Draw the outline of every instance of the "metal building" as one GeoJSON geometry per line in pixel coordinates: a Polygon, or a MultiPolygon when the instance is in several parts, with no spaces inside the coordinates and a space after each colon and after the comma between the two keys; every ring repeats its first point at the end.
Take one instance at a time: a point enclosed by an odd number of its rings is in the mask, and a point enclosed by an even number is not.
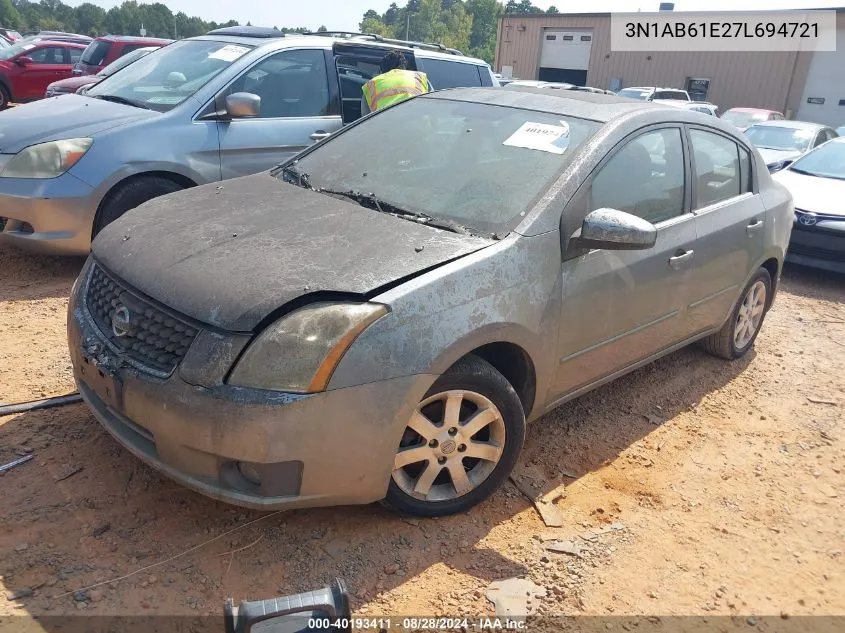
{"type": "Polygon", "coordinates": [[[499,22],[495,66],[496,71],[507,77],[560,81],[614,90],[632,86],[660,86],[687,89],[693,98],[718,104],[721,112],[733,107],[758,107],[781,111],[789,118],[798,118],[834,126],[845,126],[845,9],[837,9],[837,52],[745,52],[723,51],[701,52],[611,52],[611,19],[608,13],[505,15],[499,22]]]}

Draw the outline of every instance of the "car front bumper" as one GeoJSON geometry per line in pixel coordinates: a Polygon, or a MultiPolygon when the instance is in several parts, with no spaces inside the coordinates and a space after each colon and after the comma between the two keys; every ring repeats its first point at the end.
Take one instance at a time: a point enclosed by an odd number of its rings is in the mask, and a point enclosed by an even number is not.
{"type": "Polygon", "coordinates": [[[27,250],[49,254],[76,255],[87,255],[90,250],[93,223],[97,207],[93,188],[67,172],[57,178],[43,179],[0,178],[0,243],[7,243],[27,250]]]}
{"type": "MultiPolygon", "coordinates": [[[[127,366],[115,354],[99,354],[92,364],[91,351],[105,346],[105,339],[83,304],[84,270],[69,305],[68,338],[75,379],[82,397],[105,429],[139,459],[186,487],[214,499],[249,508],[266,510],[369,503],[383,499],[390,480],[394,458],[408,419],[436,377],[425,375],[404,377],[310,395],[289,394],[233,387],[223,384],[210,387],[193,385],[183,378],[178,367],[169,378],[159,379],[127,366]],[[245,478],[244,464],[259,477],[245,478]]],[[[191,349],[182,364],[190,362],[191,349]]]]}
{"type": "Polygon", "coordinates": [[[808,227],[795,222],[793,229],[789,246],[786,257],[786,261],[801,265],[837,272],[845,273],[845,217],[842,222],[824,221],[814,226],[808,227]]]}

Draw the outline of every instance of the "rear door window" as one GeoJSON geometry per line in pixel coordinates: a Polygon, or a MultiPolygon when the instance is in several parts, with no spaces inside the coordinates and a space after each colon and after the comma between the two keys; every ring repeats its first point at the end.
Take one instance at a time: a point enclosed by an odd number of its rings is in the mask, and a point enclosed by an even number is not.
{"type": "Polygon", "coordinates": [[[696,129],[690,131],[695,166],[697,210],[740,195],[742,188],[742,179],[738,145],[729,139],[718,134],[696,129]]]}
{"type": "Polygon", "coordinates": [[[482,87],[482,82],[477,65],[469,63],[425,58],[427,59],[418,59],[423,71],[427,74],[434,90],[464,87],[482,87]]]}
{"type": "Polygon", "coordinates": [[[103,64],[110,50],[112,45],[110,42],[103,40],[95,40],[85,49],[81,60],[83,64],[89,65],[98,66],[103,64]]]}
{"type": "Polygon", "coordinates": [[[67,48],[67,53],[71,64],[75,64],[79,62],[82,56],[84,49],[76,48],[67,48]]]}

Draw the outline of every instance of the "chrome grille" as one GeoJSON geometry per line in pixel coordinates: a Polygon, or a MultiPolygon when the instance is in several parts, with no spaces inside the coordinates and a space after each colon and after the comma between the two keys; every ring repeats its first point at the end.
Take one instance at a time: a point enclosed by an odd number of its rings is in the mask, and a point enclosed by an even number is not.
{"type": "Polygon", "coordinates": [[[157,374],[170,374],[181,361],[198,333],[198,330],[179,319],[155,307],[127,289],[98,266],[94,265],[87,289],[86,304],[91,316],[105,338],[133,364],[157,374]],[[122,318],[115,322],[115,314],[119,309],[122,318]],[[114,323],[121,325],[118,330],[114,323]]]}

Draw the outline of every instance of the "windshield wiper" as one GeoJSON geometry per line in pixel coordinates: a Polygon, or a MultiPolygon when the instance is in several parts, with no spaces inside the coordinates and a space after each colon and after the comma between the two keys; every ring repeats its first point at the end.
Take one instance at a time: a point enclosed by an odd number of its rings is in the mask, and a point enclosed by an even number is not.
{"type": "Polygon", "coordinates": [[[380,199],[372,193],[363,193],[352,190],[340,191],[324,188],[318,188],[314,190],[327,195],[344,198],[376,211],[418,223],[464,235],[470,235],[474,234],[469,228],[449,219],[436,217],[423,213],[402,208],[380,199]]]}
{"type": "Polygon", "coordinates": [[[284,178],[285,182],[309,189],[313,189],[310,183],[309,175],[297,168],[295,164],[283,168],[281,172],[284,178]]]}
{"type": "Polygon", "coordinates": [[[152,109],[142,102],[136,101],[116,95],[96,95],[94,98],[130,106],[150,110],[152,109]]]}

